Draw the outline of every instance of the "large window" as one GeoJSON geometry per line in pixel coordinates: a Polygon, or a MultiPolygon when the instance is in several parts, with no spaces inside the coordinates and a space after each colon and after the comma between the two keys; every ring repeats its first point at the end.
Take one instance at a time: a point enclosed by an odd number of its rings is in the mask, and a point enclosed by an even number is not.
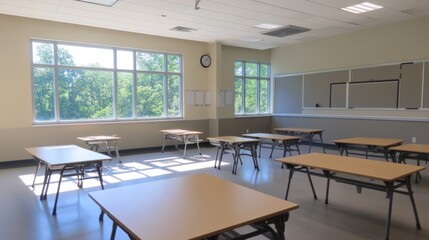
{"type": "Polygon", "coordinates": [[[235,115],[245,115],[268,114],[270,110],[269,104],[270,80],[270,64],[254,62],[244,61],[235,61],[235,111],[235,115]]]}
{"type": "Polygon", "coordinates": [[[178,54],[102,47],[45,41],[32,40],[32,69],[33,91],[33,123],[59,123],[75,121],[107,121],[126,120],[178,118],[182,117],[182,56],[178,54]]]}

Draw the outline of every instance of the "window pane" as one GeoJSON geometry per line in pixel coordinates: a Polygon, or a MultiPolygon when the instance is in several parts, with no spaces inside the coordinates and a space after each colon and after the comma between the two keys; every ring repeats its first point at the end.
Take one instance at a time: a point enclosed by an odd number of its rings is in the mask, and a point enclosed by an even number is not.
{"type": "Polygon", "coordinates": [[[260,67],[260,77],[265,78],[269,78],[270,73],[269,70],[269,65],[265,64],[261,64],[260,67]]]}
{"type": "Polygon", "coordinates": [[[245,66],[246,70],[245,68],[245,73],[246,77],[258,77],[257,66],[259,65],[256,63],[248,63],[246,62],[245,66]]]}
{"type": "Polygon", "coordinates": [[[96,68],[108,68],[113,69],[113,49],[94,48],[88,47],[78,46],[62,45],[58,45],[58,65],[69,66],[91,67],[96,68]]]}
{"type": "Polygon", "coordinates": [[[168,117],[179,117],[180,115],[180,108],[181,104],[180,99],[180,77],[178,76],[171,76],[169,77],[168,78],[168,94],[167,98],[168,102],[168,106],[167,113],[168,117]]]}
{"type": "Polygon", "coordinates": [[[55,104],[54,91],[54,68],[42,68],[34,67],[33,70],[33,74],[34,84],[33,88],[34,106],[34,119],[37,121],[49,121],[55,119],[55,109],[54,102],[55,104]]]}
{"type": "Polygon", "coordinates": [[[137,69],[137,70],[150,71],[155,71],[159,72],[164,71],[164,54],[138,52],[136,57],[137,69]]]}
{"type": "Polygon", "coordinates": [[[259,98],[260,104],[259,109],[259,113],[268,113],[269,111],[268,100],[269,100],[268,96],[269,82],[268,80],[260,80],[260,91],[259,98]]]}
{"type": "Polygon", "coordinates": [[[168,72],[179,73],[181,72],[181,57],[177,55],[168,55],[168,72]]]}
{"type": "Polygon", "coordinates": [[[243,76],[243,62],[241,61],[236,61],[235,64],[235,76],[243,76]]]}
{"type": "Polygon", "coordinates": [[[132,118],[133,116],[133,74],[128,72],[118,72],[117,78],[118,82],[117,89],[117,110],[118,118],[132,118]]]}
{"type": "Polygon", "coordinates": [[[235,98],[235,113],[239,114],[243,113],[242,98],[243,91],[241,90],[243,89],[242,82],[242,78],[235,78],[235,92],[234,90],[235,98]]]}
{"type": "Polygon", "coordinates": [[[54,45],[50,43],[49,43],[32,42],[33,60],[32,58],[33,63],[38,64],[46,64],[53,65],[54,63],[54,45]]]}
{"type": "Polygon", "coordinates": [[[164,96],[163,75],[161,74],[137,74],[137,101],[136,105],[138,117],[162,117],[164,113],[164,101],[163,94],[164,96]]]}
{"type": "Polygon", "coordinates": [[[246,79],[245,82],[245,113],[257,113],[257,80],[255,79],[246,79]]]}
{"type": "Polygon", "coordinates": [[[33,107],[33,122],[60,122],[99,120],[125,120],[141,118],[158,118],[179,117],[183,116],[182,84],[183,58],[181,54],[133,50],[102,47],[78,44],[58,43],[51,41],[31,41],[31,45],[33,107]]]}
{"type": "Polygon", "coordinates": [[[59,94],[60,120],[79,120],[102,119],[109,119],[113,118],[113,72],[109,71],[89,71],[70,69],[59,69],[59,94]]]}
{"type": "Polygon", "coordinates": [[[118,69],[127,70],[133,70],[134,68],[134,60],[133,52],[131,51],[124,51],[118,50],[117,53],[117,67],[118,69]]]}

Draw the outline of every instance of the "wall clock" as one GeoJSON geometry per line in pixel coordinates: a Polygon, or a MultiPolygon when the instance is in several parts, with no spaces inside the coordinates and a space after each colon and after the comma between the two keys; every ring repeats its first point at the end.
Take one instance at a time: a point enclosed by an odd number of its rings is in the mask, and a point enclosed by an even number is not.
{"type": "Polygon", "coordinates": [[[208,68],[211,64],[211,57],[207,54],[205,54],[201,56],[200,61],[201,65],[206,68],[208,68]]]}

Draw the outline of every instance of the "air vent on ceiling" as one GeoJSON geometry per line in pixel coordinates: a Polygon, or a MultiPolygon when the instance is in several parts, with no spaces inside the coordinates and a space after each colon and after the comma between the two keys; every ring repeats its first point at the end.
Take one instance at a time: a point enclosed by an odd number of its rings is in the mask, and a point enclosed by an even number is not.
{"type": "Polygon", "coordinates": [[[191,28],[180,26],[176,26],[178,27],[175,27],[169,30],[171,30],[183,32],[192,32],[198,30],[196,29],[191,28]]]}
{"type": "Polygon", "coordinates": [[[304,32],[310,31],[311,29],[300,27],[292,25],[288,25],[288,26],[282,28],[267,32],[266,32],[262,34],[278,37],[284,37],[292,35],[297,34],[304,32]]]}

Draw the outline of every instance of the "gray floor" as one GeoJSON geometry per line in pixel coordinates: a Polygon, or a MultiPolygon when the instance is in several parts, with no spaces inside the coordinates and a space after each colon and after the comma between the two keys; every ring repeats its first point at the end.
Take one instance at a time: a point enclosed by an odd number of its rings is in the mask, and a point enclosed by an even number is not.
{"type": "MultiPolygon", "coordinates": [[[[51,215],[55,195],[51,193],[46,201],[39,200],[42,177],[37,177],[37,185],[34,191],[31,187],[35,167],[20,167],[0,170],[0,239],[109,239],[112,225],[112,221],[106,217],[104,222],[97,221],[100,210],[94,202],[88,197],[88,193],[100,189],[99,183],[95,180],[84,181],[84,188],[78,189],[73,178],[68,179],[62,186],[62,192],[60,196],[56,216],[51,215]]],[[[313,199],[306,175],[296,173],[293,180],[289,200],[299,204],[299,209],[292,212],[286,226],[286,239],[383,239],[387,214],[387,200],[384,193],[366,189],[361,194],[357,193],[355,187],[335,182],[331,182],[330,201],[329,205],[324,204],[325,179],[313,177],[319,200],[313,199]]],[[[122,156],[122,166],[116,160],[106,163],[103,172],[105,189],[201,172],[208,173],[283,199],[288,175],[288,170],[280,168],[280,164],[267,157],[269,150],[263,150],[260,160],[260,171],[255,171],[250,159],[243,157],[244,164],[238,168],[237,175],[231,175],[232,156],[226,154],[221,170],[213,169],[213,163],[217,149],[210,147],[202,148],[203,157],[198,157],[196,149],[188,150],[187,159],[181,158],[182,153],[171,150],[161,153],[147,153],[122,156]]],[[[429,239],[429,209],[426,205],[429,201],[429,168],[422,172],[423,180],[418,184],[413,183],[413,187],[422,230],[416,230],[415,222],[408,196],[396,194],[394,200],[390,239],[429,239]]],[[[124,232],[118,230],[116,239],[128,239],[124,232]]],[[[280,157],[281,153],[277,150],[272,158],[280,157]]],[[[166,220],[164,229],[168,230],[168,224],[175,224],[166,220]]],[[[307,152],[307,146],[301,146],[301,152],[307,152]]],[[[321,148],[313,147],[312,151],[321,152],[321,148]]],[[[50,192],[56,189],[54,182],[50,188],[50,192]]],[[[338,154],[337,150],[328,150],[329,153],[338,154]]],[[[253,239],[267,239],[262,236],[253,239]]]]}

